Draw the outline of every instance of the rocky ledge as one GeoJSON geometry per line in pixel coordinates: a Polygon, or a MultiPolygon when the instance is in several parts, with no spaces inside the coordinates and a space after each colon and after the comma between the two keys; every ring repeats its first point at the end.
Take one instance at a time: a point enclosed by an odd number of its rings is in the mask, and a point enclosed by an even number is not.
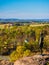
{"type": "Polygon", "coordinates": [[[0,60],[0,65],[13,65],[15,64],[6,60],[0,60]]]}
{"type": "Polygon", "coordinates": [[[35,55],[31,57],[26,57],[18,60],[13,64],[15,65],[45,65],[49,60],[49,56],[47,55],[41,56],[43,55],[35,55]]]}
{"type": "Polygon", "coordinates": [[[40,55],[36,55],[29,57],[25,57],[18,60],[13,63],[6,60],[0,60],[0,65],[45,65],[49,60],[49,55],[42,55],[44,56],[40,55]]]}

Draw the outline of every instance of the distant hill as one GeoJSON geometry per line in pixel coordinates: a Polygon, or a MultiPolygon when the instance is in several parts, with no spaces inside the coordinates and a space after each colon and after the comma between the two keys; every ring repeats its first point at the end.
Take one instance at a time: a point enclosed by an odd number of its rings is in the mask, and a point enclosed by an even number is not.
{"type": "Polygon", "coordinates": [[[0,17],[0,22],[49,22],[49,19],[12,19],[14,18],[8,19],[1,19],[0,17]]]}

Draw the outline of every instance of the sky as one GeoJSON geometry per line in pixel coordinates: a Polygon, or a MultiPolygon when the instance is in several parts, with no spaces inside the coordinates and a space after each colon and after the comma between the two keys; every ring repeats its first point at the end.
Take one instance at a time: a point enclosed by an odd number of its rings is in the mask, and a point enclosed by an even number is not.
{"type": "Polygon", "coordinates": [[[49,19],[49,0],[0,0],[0,18],[13,18],[26,19],[49,19]]]}

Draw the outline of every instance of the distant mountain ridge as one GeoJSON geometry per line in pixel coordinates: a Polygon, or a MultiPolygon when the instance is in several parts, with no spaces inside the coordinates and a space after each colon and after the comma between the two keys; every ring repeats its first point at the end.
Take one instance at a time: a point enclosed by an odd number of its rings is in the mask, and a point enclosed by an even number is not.
{"type": "Polygon", "coordinates": [[[49,19],[12,19],[14,18],[8,19],[1,19],[0,17],[0,22],[49,22],[49,19]]]}

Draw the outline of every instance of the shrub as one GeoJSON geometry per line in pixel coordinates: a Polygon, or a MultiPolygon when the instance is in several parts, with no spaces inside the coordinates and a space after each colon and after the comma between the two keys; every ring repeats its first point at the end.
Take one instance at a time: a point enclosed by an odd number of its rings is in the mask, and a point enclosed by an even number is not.
{"type": "Polygon", "coordinates": [[[28,56],[32,55],[31,54],[31,51],[29,50],[25,50],[27,51],[24,51],[23,57],[28,56]]]}
{"type": "Polygon", "coordinates": [[[14,61],[24,56],[23,55],[23,54],[26,49],[24,46],[17,46],[16,51],[15,51],[10,54],[10,61],[14,61]]]}

